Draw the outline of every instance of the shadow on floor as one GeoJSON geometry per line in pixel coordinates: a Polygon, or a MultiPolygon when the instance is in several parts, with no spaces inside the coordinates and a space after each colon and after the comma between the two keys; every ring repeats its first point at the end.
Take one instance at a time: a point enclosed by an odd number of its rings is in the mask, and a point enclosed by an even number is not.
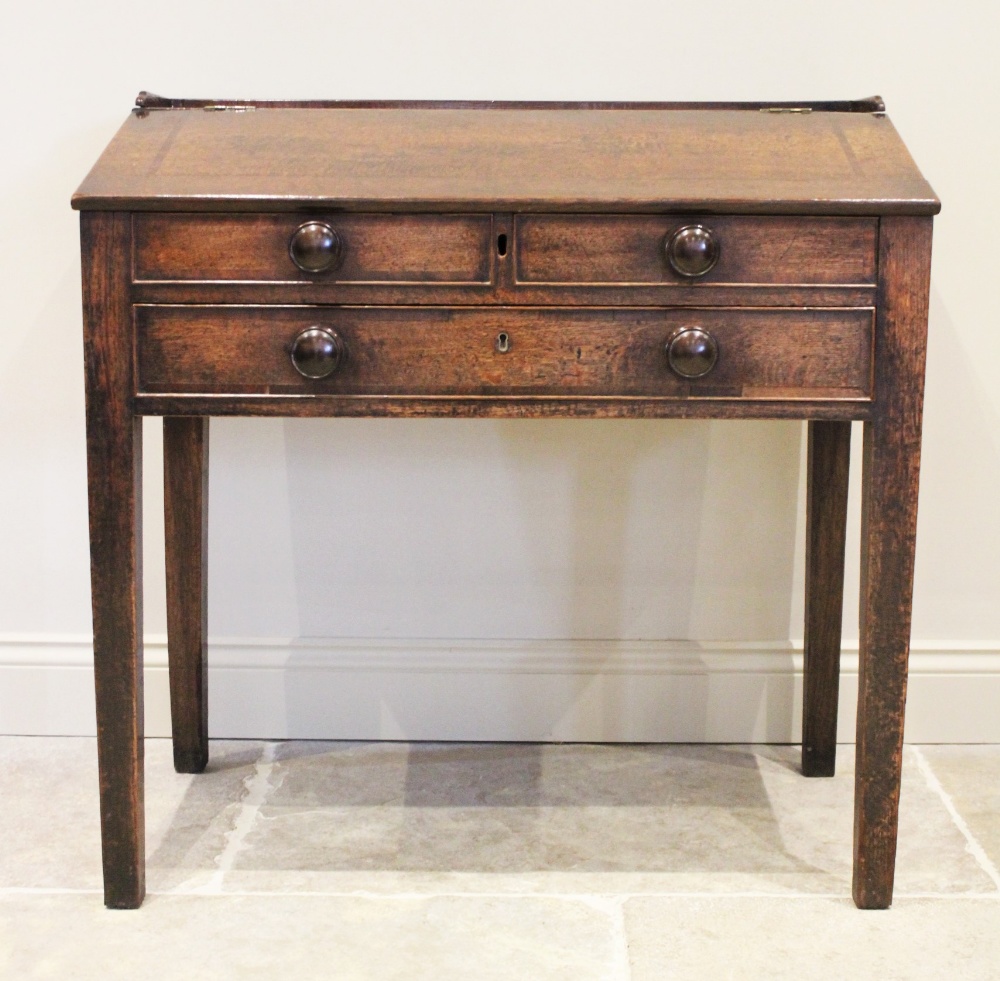
{"type": "MultiPolygon", "coordinates": [[[[803,872],[817,869],[787,851],[760,766],[766,765],[785,779],[797,749],[773,749],[760,757],[746,748],[704,745],[479,744],[287,742],[272,747],[273,763],[258,765],[241,752],[211,765],[209,772],[193,780],[150,864],[166,868],[199,852],[198,838],[211,834],[221,839],[219,822],[232,826],[240,812],[236,800],[220,801],[218,781],[237,777],[263,795],[233,866],[235,870],[486,872],[803,872]]],[[[819,783],[802,779],[804,797],[819,783]]]]}

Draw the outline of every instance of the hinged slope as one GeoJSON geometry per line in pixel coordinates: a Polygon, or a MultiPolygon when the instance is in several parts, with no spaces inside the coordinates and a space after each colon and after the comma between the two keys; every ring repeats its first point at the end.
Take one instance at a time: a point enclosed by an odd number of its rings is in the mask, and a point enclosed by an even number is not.
{"type": "Polygon", "coordinates": [[[877,103],[787,104],[681,108],[674,104],[561,104],[543,107],[539,104],[300,104],[295,107],[254,104],[253,111],[217,112],[205,110],[225,103],[193,103],[177,109],[162,99],[130,116],[72,199],[79,209],[180,210],[506,210],[659,212],[664,211],[854,215],[935,214],[941,206],[886,116],[858,107],[877,103]],[[777,108],[808,108],[807,112],[758,111],[777,108]]]}

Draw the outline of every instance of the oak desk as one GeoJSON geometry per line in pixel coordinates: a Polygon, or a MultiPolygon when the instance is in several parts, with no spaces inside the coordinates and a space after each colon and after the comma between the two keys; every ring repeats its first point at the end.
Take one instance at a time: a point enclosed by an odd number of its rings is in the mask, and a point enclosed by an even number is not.
{"type": "Polygon", "coordinates": [[[81,216],[92,581],[105,900],[112,907],[138,907],[144,894],[140,504],[141,416],[164,416],[169,657],[175,762],[181,772],[200,772],[207,762],[205,603],[208,417],[214,415],[795,418],[809,421],[803,773],[832,775],[834,766],[850,425],[864,421],[861,635],[855,813],[854,898],[860,907],[887,907],[892,895],[910,621],[932,222],[940,206],[876,100],[819,104],[217,103],[165,99],[141,93],[136,108],[72,199],[81,216]]]}

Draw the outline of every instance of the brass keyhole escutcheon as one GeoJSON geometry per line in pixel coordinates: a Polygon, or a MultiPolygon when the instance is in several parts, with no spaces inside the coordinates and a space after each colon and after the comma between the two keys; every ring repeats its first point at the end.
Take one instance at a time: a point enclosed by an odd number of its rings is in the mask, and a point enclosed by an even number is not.
{"type": "Polygon", "coordinates": [[[511,350],[512,344],[510,336],[507,332],[500,332],[497,336],[495,344],[495,347],[498,353],[507,353],[511,350]]]}

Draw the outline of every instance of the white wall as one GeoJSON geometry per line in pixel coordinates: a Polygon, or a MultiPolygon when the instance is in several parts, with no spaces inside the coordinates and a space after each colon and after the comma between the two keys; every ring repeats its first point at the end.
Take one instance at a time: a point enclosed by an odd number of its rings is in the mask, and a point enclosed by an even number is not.
{"type": "MultiPolygon", "coordinates": [[[[962,658],[971,693],[1000,683],[1000,382],[1000,293],[996,288],[1000,240],[1000,135],[997,4],[875,0],[823,3],[508,3],[175,2],[151,8],[102,0],[91,4],[7,5],[0,44],[4,151],[0,157],[0,261],[3,277],[0,359],[0,686],[0,728],[73,731],[91,724],[85,692],[89,606],[77,230],[68,198],[142,89],[175,96],[296,98],[813,99],[884,95],[889,113],[945,206],[936,228],[914,627],[915,648],[937,652],[927,677],[949,675],[947,654],[962,658]]],[[[789,674],[788,641],[801,636],[802,426],[794,423],[501,421],[217,420],[212,437],[210,634],[237,660],[215,679],[216,724],[274,735],[287,731],[352,735],[623,735],[608,719],[636,709],[632,688],[606,693],[608,670],[634,680],[652,669],[600,645],[559,645],[560,639],[704,641],[717,656],[768,649],[777,657],[760,675],[789,674]],[[394,706],[337,729],[318,700],[292,713],[293,698],[259,716],[239,681],[262,640],[311,638],[312,664],[340,664],[332,687],[360,684],[365,661],[337,661],[346,639],[376,639],[402,655],[384,660],[365,697],[394,706]],[[509,710],[534,683],[518,666],[545,651],[555,687],[529,718],[509,710]],[[472,669],[489,641],[514,639],[520,653],[481,691],[472,669]],[[423,711],[405,700],[413,669],[443,672],[423,711]],[[434,669],[429,649],[464,653],[461,665],[434,669]],[[593,706],[578,692],[593,680],[603,693],[593,706]],[[582,668],[580,651],[603,651],[582,668]]],[[[146,630],[155,639],[165,631],[158,424],[147,422],[146,630]]],[[[676,679],[677,644],[652,644],[666,716],[690,694],[676,679]]],[[[779,724],[755,701],[754,733],[794,735],[791,683],[782,688],[779,724]]],[[[845,638],[856,637],[857,494],[853,495],[845,638]]],[[[995,711],[951,705],[967,736],[987,738],[995,711]]],[[[688,709],[695,722],[670,729],[671,738],[709,738],[722,732],[688,709]]],[[[286,686],[300,646],[269,669],[286,686]]],[[[162,677],[152,691],[162,728],[162,677]]],[[[655,721],[632,736],[668,733],[655,721]]],[[[948,700],[931,684],[928,704],[948,700]]],[[[712,677],[711,657],[694,674],[712,677]]]]}

